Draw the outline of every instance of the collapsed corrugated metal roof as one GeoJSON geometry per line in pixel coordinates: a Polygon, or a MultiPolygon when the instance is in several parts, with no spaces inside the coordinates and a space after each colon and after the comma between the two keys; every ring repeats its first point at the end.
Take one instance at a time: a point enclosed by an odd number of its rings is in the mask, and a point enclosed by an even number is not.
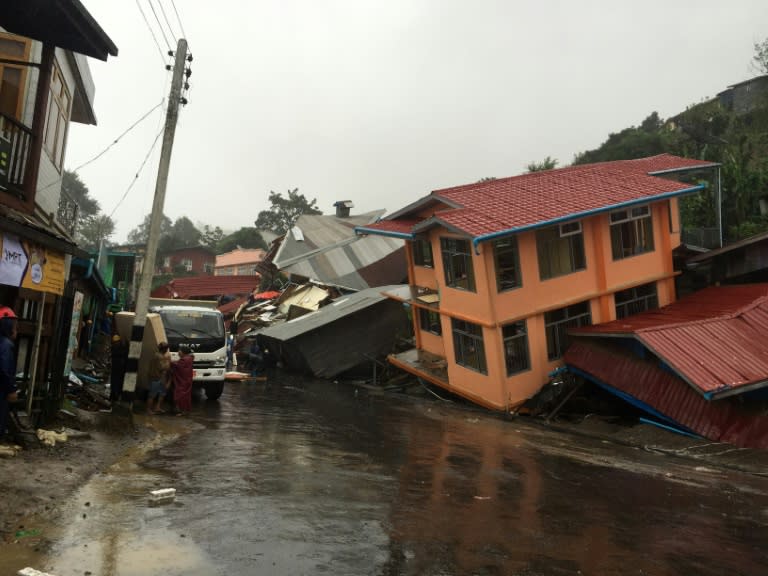
{"type": "Polygon", "coordinates": [[[565,355],[564,360],[569,369],[615,394],[619,397],[667,423],[718,442],[725,442],[741,447],[768,448],[768,417],[759,403],[739,402],[740,398],[727,398],[717,401],[708,401],[664,366],[648,358],[641,358],[625,347],[621,347],[618,340],[582,338],[570,346],[565,355]]]}
{"type": "Polygon", "coordinates": [[[326,215],[303,215],[297,221],[294,228],[286,234],[275,254],[272,262],[281,272],[326,285],[336,286],[349,290],[357,290],[404,281],[407,275],[403,240],[379,236],[357,236],[354,231],[355,227],[373,223],[385,213],[383,209],[364,214],[342,217],[326,215]]]}
{"type": "Polygon", "coordinates": [[[768,351],[764,344],[768,339],[768,284],[710,287],[662,308],[608,323],[571,330],[571,334],[592,337],[626,337],[636,339],[664,362],[666,366],[706,398],[713,399],[744,392],[768,385],[768,351]]]}

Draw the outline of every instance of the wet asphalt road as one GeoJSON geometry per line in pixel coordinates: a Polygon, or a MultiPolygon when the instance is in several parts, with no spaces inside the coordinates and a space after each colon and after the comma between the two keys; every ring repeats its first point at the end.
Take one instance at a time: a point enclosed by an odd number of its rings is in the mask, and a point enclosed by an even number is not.
{"type": "Polygon", "coordinates": [[[58,576],[239,575],[499,575],[768,575],[768,479],[704,467],[697,463],[560,433],[520,420],[504,420],[471,408],[424,399],[372,395],[349,386],[303,380],[277,374],[267,382],[228,384],[219,403],[195,402],[193,418],[155,417],[149,422],[160,431],[155,445],[130,455],[85,486],[68,506],[68,524],[60,533],[44,568],[58,576]],[[149,490],[176,487],[176,501],[159,506],[148,503],[149,490]]]}

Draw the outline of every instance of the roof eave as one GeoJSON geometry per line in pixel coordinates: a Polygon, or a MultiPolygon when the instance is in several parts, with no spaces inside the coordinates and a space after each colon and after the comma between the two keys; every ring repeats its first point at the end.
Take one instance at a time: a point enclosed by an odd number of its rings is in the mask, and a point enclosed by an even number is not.
{"type": "Polygon", "coordinates": [[[361,226],[354,227],[354,232],[358,235],[365,235],[369,234],[374,235],[385,236],[407,240],[413,240],[416,236],[412,233],[408,233],[383,230],[361,226]]]}

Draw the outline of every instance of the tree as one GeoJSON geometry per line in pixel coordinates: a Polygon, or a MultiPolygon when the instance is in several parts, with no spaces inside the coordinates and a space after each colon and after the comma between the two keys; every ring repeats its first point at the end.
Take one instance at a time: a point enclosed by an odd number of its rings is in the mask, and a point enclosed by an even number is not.
{"type": "Polygon", "coordinates": [[[532,162],[527,165],[528,172],[535,172],[549,170],[556,168],[558,162],[556,159],[552,159],[549,155],[543,161],[539,162],[532,162]]]}
{"type": "Polygon", "coordinates": [[[222,238],[216,246],[216,250],[218,254],[228,252],[237,248],[258,248],[267,249],[266,243],[257,229],[253,227],[243,227],[235,232],[222,238]]]}
{"type": "MultiPolygon", "coordinates": [[[[130,244],[146,244],[148,240],[151,220],[151,214],[147,214],[144,219],[144,221],[135,228],[129,232],[127,239],[130,244]]],[[[160,226],[160,236],[162,237],[169,234],[172,228],[173,223],[167,216],[163,215],[160,226]]]]}
{"type": "Polygon", "coordinates": [[[259,212],[255,225],[257,229],[267,230],[279,235],[286,233],[294,224],[299,217],[304,214],[313,215],[319,215],[323,213],[316,206],[316,198],[309,202],[303,194],[299,194],[297,187],[292,190],[288,190],[285,199],[282,194],[270,191],[269,200],[271,205],[270,209],[259,212]]]}
{"type": "Polygon", "coordinates": [[[768,38],[762,42],[754,44],[755,55],[753,57],[754,64],[760,74],[768,74],[768,38]]]}
{"type": "Polygon", "coordinates": [[[62,179],[62,192],[78,204],[78,213],[75,231],[75,241],[84,249],[90,251],[98,250],[102,242],[107,242],[114,232],[115,224],[111,218],[101,213],[101,209],[98,201],[90,196],[88,187],[80,178],[77,173],[65,170],[62,179]]]}
{"type": "Polygon", "coordinates": [[[212,228],[207,224],[202,227],[202,231],[201,243],[210,248],[215,250],[223,238],[224,236],[222,229],[218,226],[212,228]]]}
{"type": "Polygon", "coordinates": [[[65,170],[62,179],[62,190],[73,200],[78,204],[79,210],[79,219],[85,219],[97,215],[101,209],[98,201],[90,197],[88,188],[76,173],[65,170]]]}
{"type": "Polygon", "coordinates": [[[189,218],[182,216],[175,221],[171,229],[170,234],[174,248],[178,248],[200,246],[202,239],[202,234],[195,226],[189,218]]]}
{"type": "Polygon", "coordinates": [[[99,215],[90,217],[81,223],[77,231],[77,242],[86,251],[93,252],[98,251],[102,242],[109,243],[109,238],[114,234],[115,228],[115,223],[108,215],[101,214],[99,215]]]}

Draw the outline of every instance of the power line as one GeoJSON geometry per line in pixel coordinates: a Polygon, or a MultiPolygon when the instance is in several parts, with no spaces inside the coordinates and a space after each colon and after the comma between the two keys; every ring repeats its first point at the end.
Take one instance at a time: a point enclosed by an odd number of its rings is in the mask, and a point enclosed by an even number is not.
{"type": "Polygon", "coordinates": [[[159,7],[165,21],[167,25],[172,38],[175,38],[176,36],[174,33],[173,29],[167,16],[162,3],[160,0],[158,0],[159,7]]]}
{"type": "Polygon", "coordinates": [[[164,39],[169,52],[173,50],[170,42],[169,42],[159,18],[152,2],[152,0],[148,0],[148,3],[158,24],[160,30],[164,39]]]}
{"type": "MultiPolygon", "coordinates": [[[[150,109],[112,141],[109,145],[95,156],[70,171],[77,173],[81,169],[90,164],[101,157],[122,139],[126,135],[151,114],[155,110],[163,105],[164,99],[161,100],[161,101],[150,109]]],[[[50,183],[40,189],[41,192],[62,181],[63,176],[50,183]]]]}
{"type": "Polygon", "coordinates": [[[156,45],[162,61],[165,66],[165,55],[162,50],[153,30],[150,25],[148,20],[139,2],[139,0],[135,0],[136,4],[139,9],[147,27],[156,45]]]}
{"type": "Polygon", "coordinates": [[[150,148],[135,175],[133,179],[121,198],[116,205],[112,211],[109,215],[110,219],[114,213],[127,196],[130,191],[137,180],[143,168],[150,156],[156,145],[159,138],[164,132],[164,126],[158,133],[155,138],[150,148]]]}
{"type": "Polygon", "coordinates": [[[185,31],[180,17],[177,9],[176,8],[175,1],[171,0],[172,5],[181,29],[184,38],[188,38],[185,31]]]}

